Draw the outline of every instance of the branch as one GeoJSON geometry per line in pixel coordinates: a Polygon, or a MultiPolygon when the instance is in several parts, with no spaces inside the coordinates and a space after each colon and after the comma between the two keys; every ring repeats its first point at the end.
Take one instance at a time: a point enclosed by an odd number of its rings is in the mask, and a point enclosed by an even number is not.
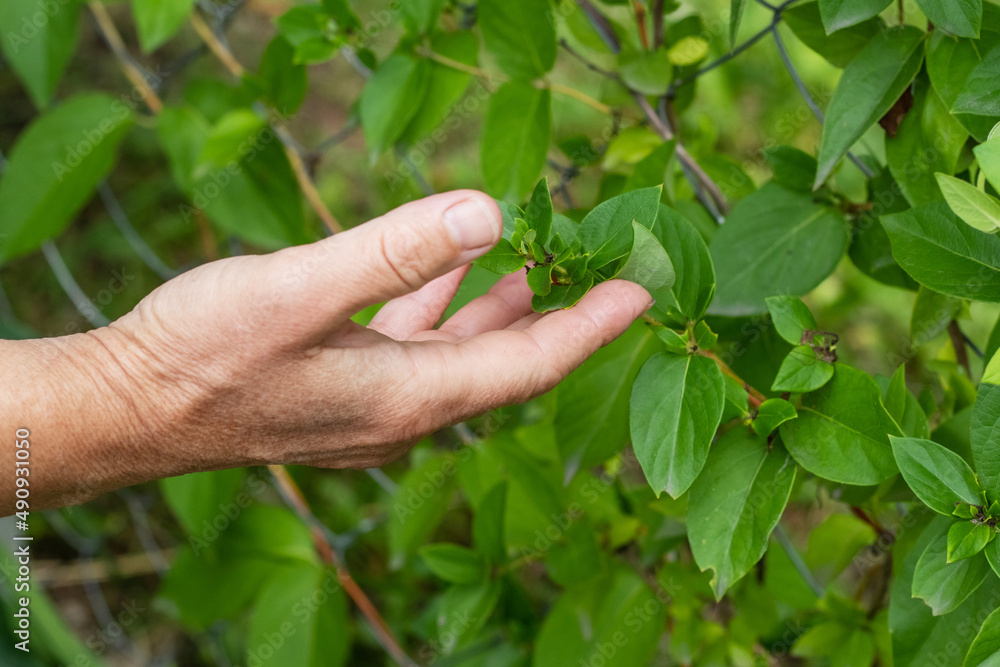
{"type": "Polygon", "coordinates": [[[81,315],[95,328],[107,326],[111,322],[98,309],[83,291],[77,283],[54,243],[50,240],[45,242],[42,246],[43,253],[60,286],[81,315]]]}
{"type": "Polygon", "coordinates": [[[144,240],[131,223],[114,193],[105,180],[98,187],[99,194],[114,224],[125,238],[127,243],[149,269],[164,281],[168,280],[176,276],[178,272],[166,265],[144,240]]]}
{"type": "Polygon", "coordinates": [[[87,5],[97,24],[98,32],[111,49],[118,60],[126,76],[140,93],[146,105],[152,113],[157,114],[161,111],[163,106],[162,101],[150,85],[140,67],[130,55],[124,42],[114,23],[103,4],[97,0],[90,0],[87,5]]]}
{"type": "Polygon", "coordinates": [[[300,517],[309,528],[318,554],[324,563],[333,567],[342,586],[369,622],[376,636],[384,648],[400,666],[416,667],[416,663],[408,657],[372,602],[353,579],[341,557],[327,539],[319,523],[297,485],[284,466],[278,465],[269,465],[268,467],[285,501],[300,517]]]}
{"type": "Polygon", "coordinates": [[[947,329],[956,357],[956,361],[965,371],[967,377],[971,379],[972,376],[969,357],[965,342],[966,338],[961,330],[957,320],[952,319],[948,324],[947,329]]]}
{"type": "Polygon", "coordinates": [[[720,358],[714,353],[708,350],[699,350],[698,354],[714,361],[723,373],[729,376],[736,381],[747,391],[750,404],[755,408],[759,408],[762,403],[768,398],[744,380],[737,374],[720,358]]]}

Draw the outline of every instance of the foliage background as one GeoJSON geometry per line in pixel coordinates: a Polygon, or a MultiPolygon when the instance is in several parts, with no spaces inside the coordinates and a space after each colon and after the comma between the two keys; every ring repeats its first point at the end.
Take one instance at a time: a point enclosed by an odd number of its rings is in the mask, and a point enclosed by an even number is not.
{"type": "MultiPolygon", "coordinates": [[[[812,664],[812,657],[790,658],[790,647],[811,628],[842,614],[871,629],[880,646],[887,641],[884,611],[866,618],[867,601],[889,575],[888,546],[844,501],[850,491],[800,478],[782,522],[794,553],[799,553],[831,595],[821,600],[804,584],[785,551],[776,548],[735,594],[716,603],[684,544],[684,501],[655,500],[630,452],[606,466],[612,485],[593,477],[598,499],[585,520],[544,539],[544,530],[571,505],[554,484],[551,396],[430,438],[405,459],[372,474],[293,469],[294,476],[357,583],[369,594],[397,638],[420,664],[528,664],[541,621],[554,607],[564,583],[593,574],[581,553],[589,548],[600,569],[610,557],[635,573],[619,582],[620,604],[644,606],[650,594],[630,587],[635,578],[669,593],[671,605],[647,604],[638,627],[666,629],[655,643],[657,664],[812,664]],[[482,615],[482,593],[450,589],[415,552],[427,542],[468,544],[482,489],[471,472],[441,472],[449,456],[462,459],[471,444],[526,456],[523,468],[509,460],[508,501],[541,516],[520,526],[525,550],[492,614],[482,615]],[[542,538],[544,558],[532,557],[537,529],[542,538]]],[[[232,551],[209,551],[215,562],[178,562],[195,544],[201,517],[178,515],[163,500],[172,487],[180,507],[202,487],[148,484],[35,518],[35,577],[52,601],[53,617],[44,619],[44,602],[35,602],[38,651],[27,657],[0,647],[3,664],[244,664],[272,627],[292,616],[296,592],[316,589],[315,573],[287,564],[298,559],[319,568],[303,523],[285,507],[266,470],[219,473],[210,486],[222,498],[248,493],[251,507],[235,509],[221,533],[241,533],[232,551]]],[[[408,163],[388,150],[372,162],[353,107],[366,82],[345,58],[336,57],[308,67],[309,95],[287,124],[312,174],[319,197],[346,228],[428,192],[467,187],[483,189],[479,145],[487,96],[475,80],[464,95],[471,109],[428,152],[412,154],[417,177],[406,177],[408,163]]],[[[699,79],[696,98],[681,116],[680,135],[732,201],[744,196],[772,176],[761,149],[786,144],[814,153],[822,128],[798,93],[771,40],[766,39],[699,79]]],[[[886,377],[904,360],[911,384],[933,386],[956,367],[946,331],[913,345],[909,329],[915,294],[865,278],[845,256],[835,272],[805,299],[821,324],[840,335],[840,360],[886,377]]],[[[106,183],[130,222],[167,266],[179,270],[219,256],[259,250],[184,214],[185,196],[173,179],[153,120],[141,116],[122,144],[106,183]]],[[[128,311],[162,279],[140,259],[112,220],[107,201],[95,196],[54,243],[80,288],[110,321],[128,311]]],[[[231,75],[188,24],[156,52],[141,55],[129,5],[108,1],[107,8],[135,59],[162,79],[157,90],[168,103],[201,97],[224,105],[239,95],[231,75]]],[[[35,252],[3,263],[0,329],[6,337],[57,335],[93,326],[63,289],[42,253],[35,252]]],[[[607,172],[629,172],[638,147],[614,139],[623,128],[638,125],[635,110],[617,121],[567,96],[553,96],[553,136],[556,141],[581,135],[613,141],[603,169],[589,166],[571,174],[569,157],[552,148],[545,171],[552,183],[565,181],[570,200],[555,198],[559,209],[596,205],[607,172]]],[[[369,625],[334,585],[329,602],[295,629],[296,658],[278,658],[271,664],[392,664],[369,625]]],[[[81,11],[76,50],[53,95],[57,102],[91,90],[124,95],[133,89],[87,11],[81,11]]],[[[239,62],[254,69],[290,2],[254,0],[236,5],[224,28],[227,42],[239,62]]],[[[7,62],[0,60],[0,148],[5,154],[39,111],[7,62]]],[[[764,326],[723,331],[727,343],[747,348],[732,364],[749,382],[769,387],[767,362],[785,346],[764,326]]],[[[780,26],[792,60],[820,106],[825,106],[841,73],[780,26]]],[[[627,103],[606,79],[561,52],[551,78],[619,108],[627,103]]],[[[397,10],[378,0],[359,0],[351,3],[359,18],[379,24],[368,45],[381,60],[403,35],[397,10]]],[[[685,2],[674,16],[701,15],[712,59],[729,50],[729,1],[685,2]]],[[[974,302],[962,317],[962,329],[977,346],[985,348],[998,308],[974,302]]],[[[866,199],[864,176],[848,165],[833,177],[837,187],[857,201],[866,199]]],[[[767,25],[771,12],[749,2],[737,44],[767,25]]],[[[876,126],[860,141],[864,153],[883,156],[883,131],[876,126]]],[[[905,521],[886,504],[888,527],[898,540],[908,540],[905,521]]],[[[491,276],[476,272],[459,298],[465,300],[484,289],[491,276]]],[[[925,26],[920,10],[907,4],[907,21],[925,26]]],[[[321,221],[306,207],[307,224],[318,239],[321,221]]],[[[463,3],[447,3],[452,20],[461,20],[463,3]]],[[[480,65],[496,70],[482,49],[480,65]]],[[[588,499],[586,486],[572,492],[588,499]]]]}

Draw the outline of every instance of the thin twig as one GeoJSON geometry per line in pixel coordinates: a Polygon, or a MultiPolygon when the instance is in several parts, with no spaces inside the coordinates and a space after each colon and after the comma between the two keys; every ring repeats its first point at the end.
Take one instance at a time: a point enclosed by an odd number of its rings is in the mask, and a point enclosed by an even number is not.
{"type": "Polygon", "coordinates": [[[196,11],[191,13],[190,22],[195,31],[206,45],[230,72],[237,78],[243,77],[244,69],[229,50],[222,42],[208,24],[204,20],[199,13],[196,11]]]}
{"type": "Polygon", "coordinates": [[[952,318],[947,327],[952,346],[953,347],[958,365],[964,369],[968,378],[972,377],[970,362],[965,342],[965,337],[957,321],[952,318]]]}
{"type": "Polygon", "coordinates": [[[163,105],[161,100],[147,80],[140,67],[130,54],[120,34],[102,2],[95,0],[90,0],[87,5],[97,24],[98,32],[111,49],[117,58],[126,76],[140,93],[146,105],[152,113],[157,114],[162,110],[163,105]]]}
{"type": "Polygon", "coordinates": [[[383,647],[400,666],[415,667],[416,663],[409,658],[372,602],[353,579],[340,556],[318,527],[319,523],[294,480],[283,465],[270,465],[268,467],[288,504],[303,520],[310,529],[316,549],[322,561],[328,565],[333,567],[341,584],[366,618],[383,647]]]}
{"type": "Polygon", "coordinates": [[[747,391],[750,404],[755,408],[759,408],[762,403],[768,398],[744,380],[727,364],[713,352],[709,350],[699,350],[698,354],[710,359],[716,363],[722,372],[735,380],[747,391]]]}
{"type": "Polygon", "coordinates": [[[771,32],[778,21],[778,16],[776,15],[775,19],[767,26],[725,55],[699,69],[690,75],[673,81],[668,89],[667,95],[672,96],[675,89],[692,82],[709,72],[728,62],[744,52],[771,32]]]}

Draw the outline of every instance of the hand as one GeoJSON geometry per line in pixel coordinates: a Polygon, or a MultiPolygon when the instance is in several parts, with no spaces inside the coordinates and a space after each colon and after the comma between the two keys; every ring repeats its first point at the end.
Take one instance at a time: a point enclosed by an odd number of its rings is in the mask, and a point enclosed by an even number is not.
{"type": "MultiPolygon", "coordinates": [[[[76,356],[78,366],[100,366],[100,394],[110,404],[103,419],[119,423],[107,440],[116,443],[102,460],[76,459],[75,468],[86,471],[92,494],[126,483],[200,470],[275,463],[357,468],[376,467],[401,456],[418,438],[437,429],[500,406],[523,402],[552,388],[597,349],[622,333],[651,304],[648,292],[633,283],[613,280],[598,286],[573,308],[542,315],[531,312],[531,295],[522,272],[508,276],[435,329],[473,259],[495,246],[503,229],[499,209],[490,198],[472,191],[456,191],[409,203],[373,221],[314,244],[290,248],[267,255],[234,257],[206,264],[160,286],[119,322],[83,337],[95,353],[76,356]],[[366,328],[349,319],[364,307],[388,301],[366,328]]],[[[45,465],[36,447],[35,467],[45,465]]],[[[50,472],[44,476],[50,486],[58,477],[50,472]]]]}

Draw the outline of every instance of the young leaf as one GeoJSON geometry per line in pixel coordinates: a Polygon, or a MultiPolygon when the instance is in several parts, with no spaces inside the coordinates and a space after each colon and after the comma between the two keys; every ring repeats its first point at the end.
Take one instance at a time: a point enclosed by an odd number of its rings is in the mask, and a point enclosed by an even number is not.
{"type": "Polygon", "coordinates": [[[475,264],[493,273],[504,274],[512,273],[524,267],[527,259],[517,250],[511,244],[508,240],[501,238],[497,245],[487,253],[475,260],[475,264]]]}
{"type": "Polygon", "coordinates": [[[883,217],[882,222],[891,242],[893,255],[905,271],[918,282],[935,291],[957,297],[989,302],[1000,302],[1000,238],[980,232],[959,221],[945,202],[939,201],[899,213],[883,217]]]}
{"type": "Polygon", "coordinates": [[[650,187],[616,196],[600,204],[584,217],[579,229],[579,238],[585,252],[589,253],[588,269],[593,271],[628,255],[633,245],[633,222],[651,230],[659,210],[660,187],[650,187]]]}
{"type": "Polygon", "coordinates": [[[804,396],[798,411],[799,417],[781,425],[780,432],[789,451],[799,464],[820,477],[847,484],[874,485],[896,474],[897,469],[887,435],[901,436],[898,427],[883,407],[879,390],[875,382],[867,373],[842,364],[837,364],[832,380],[819,390],[804,396]]]}
{"type": "Polygon", "coordinates": [[[919,71],[923,58],[924,32],[911,26],[889,28],[881,38],[873,39],[845,69],[827,109],[819,152],[817,173],[813,188],[821,186],[844,155],[858,139],[890,109],[919,71]]]}
{"type": "Polygon", "coordinates": [[[534,294],[531,302],[533,310],[540,313],[572,307],[593,287],[594,279],[590,276],[585,276],[581,282],[568,285],[552,285],[548,293],[544,295],[534,294]]]}
{"type": "Polygon", "coordinates": [[[920,500],[934,511],[944,515],[952,515],[958,501],[978,506],[984,502],[983,495],[973,471],[959,455],[932,441],[914,438],[892,437],[891,442],[893,454],[904,479],[920,500]]]}
{"type": "Polygon", "coordinates": [[[765,298],[776,294],[801,295],[810,291],[832,272],[843,255],[848,241],[848,230],[842,213],[814,200],[810,195],[791,191],[770,182],[738,203],[713,238],[710,249],[714,266],[725,266],[727,270],[719,274],[715,299],[710,309],[711,313],[729,316],[751,315],[766,312],[765,298]]]}
{"type": "Polygon", "coordinates": [[[757,410],[757,414],[751,425],[754,431],[759,437],[766,438],[784,422],[797,418],[797,412],[792,404],[781,398],[765,400],[757,410]]]}
{"type": "Polygon", "coordinates": [[[652,356],[641,369],[632,387],[630,406],[630,428],[634,450],[648,482],[657,495],[664,491],[676,499],[687,490],[705,465],[711,443],[721,418],[725,396],[723,376],[717,365],[708,358],[695,355],[679,356],[664,352],[652,356]]]}
{"type": "Polygon", "coordinates": [[[970,38],[979,38],[983,15],[983,0],[916,0],[918,5],[936,29],[942,29],[956,36],[970,38]]]}
{"type": "Polygon", "coordinates": [[[992,612],[982,624],[965,657],[964,667],[989,667],[1000,663],[1000,608],[992,612]]]}
{"type": "Polygon", "coordinates": [[[771,388],[772,391],[783,392],[804,393],[814,391],[825,385],[834,376],[834,365],[817,357],[815,350],[810,346],[797,346],[790,351],[781,364],[771,388]]]}
{"type": "Polygon", "coordinates": [[[935,175],[942,193],[952,211],[967,224],[980,231],[991,233],[996,233],[1000,227],[1000,202],[994,197],[980,190],[970,183],[946,174],[939,173],[935,175]]]}
{"type": "Polygon", "coordinates": [[[194,0],[132,0],[132,9],[138,31],[139,41],[144,53],[150,53],[171,38],[185,23],[193,8],[194,0]]]}
{"type": "Polygon", "coordinates": [[[39,21],[35,19],[42,7],[37,0],[4,0],[0,5],[0,25],[5,28],[3,37],[0,41],[0,49],[6,61],[17,75],[37,108],[41,110],[48,107],[56,87],[77,46],[79,14],[83,6],[76,2],[60,3],[52,14],[41,14],[47,20],[39,21]],[[33,32],[28,33],[25,26],[33,32]]]}
{"type": "Polygon", "coordinates": [[[507,558],[507,549],[504,528],[504,520],[506,509],[506,498],[507,486],[505,482],[499,482],[485,494],[477,507],[473,521],[473,541],[477,551],[485,555],[493,565],[503,564],[507,558]]]}
{"type": "Polygon", "coordinates": [[[449,582],[459,584],[469,584],[481,581],[486,577],[486,562],[480,554],[460,545],[444,543],[426,545],[420,548],[419,555],[435,575],[449,582]]]}
{"type": "Polygon", "coordinates": [[[1000,500],[1000,450],[997,446],[1000,436],[1000,355],[995,353],[984,372],[973,409],[970,428],[972,456],[982,486],[985,490],[990,501],[1000,500]]]}
{"type": "Polygon", "coordinates": [[[803,334],[807,331],[816,331],[818,326],[810,310],[800,299],[790,296],[772,296],[765,300],[770,315],[778,334],[785,340],[793,345],[801,345],[808,341],[803,341],[803,334]]]}
{"type": "Polygon", "coordinates": [[[132,115],[127,104],[106,95],[92,94],[71,98],[33,120],[19,136],[9,156],[9,162],[0,183],[0,233],[6,236],[0,247],[0,262],[34,251],[46,241],[60,234],[92,195],[96,187],[113,167],[117,147],[132,124],[132,115]]]}
{"type": "Polygon", "coordinates": [[[496,196],[519,198],[533,187],[544,164],[551,131],[551,95],[549,90],[538,89],[529,83],[515,80],[504,84],[491,96],[482,133],[480,149],[480,163],[487,189],[496,196]]]}
{"type": "Polygon", "coordinates": [[[553,207],[547,178],[543,178],[536,185],[530,200],[525,210],[525,218],[530,228],[536,231],[535,241],[543,246],[547,246],[551,234],[553,215],[553,207]]]}
{"type": "Polygon", "coordinates": [[[891,0],[819,0],[819,9],[827,34],[861,23],[879,15],[881,11],[890,4],[891,0]]]}
{"type": "Polygon", "coordinates": [[[675,277],[674,269],[669,257],[657,237],[645,227],[633,220],[633,247],[624,265],[616,277],[634,282],[642,286],[651,292],[658,289],[667,289],[673,284],[675,277]]]}
{"type": "Polygon", "coordinates": [[[714,295],[716,278],[711,256],[707,247],[700,234],[689,221],[677,212],[660,203],[657,218],[652,228],[653,233],[667,252],[676,274],[672,286],[659,288],[650,292],[656,301],[649,314],[663,323],[684,327],[689,322],[699,320],[704,314],[714,295]]]}
{"type": "Polygon", "coordinates": [[[942,534],[929,543],[917,562],[913,578],[912,595],[923,600],[931,609],[935,616],[946,614],[960,606],[970,595],[976,591],[990,573],[990,566],[982,553],[952,564],[947,561],[948,536],[942,534]]]}
{"type": "Polygon", "coordinates": [[[691,489],[687,522],[690,545],[695,561],[702,570],[713,569],[712,587],[717,600],[760,559],[766,550],[769,536],[779,520],[788,500],[795,477],[796,467],[779,442],[770,449],[764,438],[754,436],[744,429],[735,429],[728,432],[713,446],[704,470],[691,489]]]}
{"type": "Polygon", "coordinates": [[[952,525],[948,532],[947,543],[947,562],[951,563],[971,557],[981,552],[991,540],[996,537],[996,532],[986,524],[976,524],[969,521],[961,521],[952,525]]]}
{"type": "Polygon", "coordinates": [[[503,71],[515,78],[530,79],[542,76],[552,68],[556,54],[556,33],[551,10],[546,0],[482,0],[478,5],[478,23],[481,28],[487,49],[491,51],[503,71]]]}
{"type": "Polygon", "coordinates": [[[552,273],[553,265],[537,265],[528,270],[527,275],[527,284],[535,295],[542,297],[547,296],[553,288],[552,277],[552,273]]]}
{"type": "Polygon", "coordinates": [[[426,93],[430,71],[430,61],[415,58],[403,53],[395,53],[382,62],[366,84],[359,101],[358,111],[372,162],[388,148],[392,146],[401,135],[410,121],[416,114],[426,93]]]}

